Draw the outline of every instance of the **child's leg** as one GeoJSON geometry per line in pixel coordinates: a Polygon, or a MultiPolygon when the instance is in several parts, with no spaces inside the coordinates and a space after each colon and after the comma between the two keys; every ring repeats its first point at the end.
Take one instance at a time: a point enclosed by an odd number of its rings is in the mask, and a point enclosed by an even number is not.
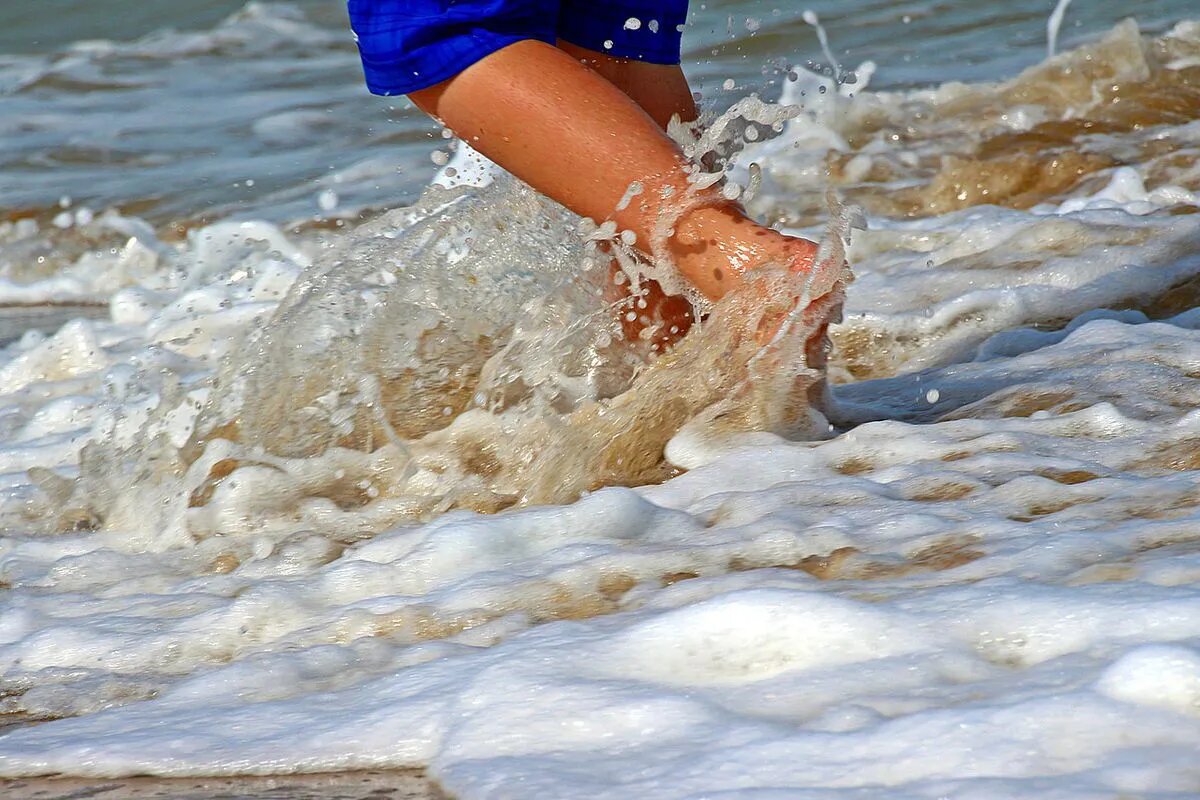
{"type": "MultiPolygon", "coordinates": [[[[594,70],[632,99],[665,131],[674,116],[685,122],[694,121],[698,115],[691,89],[679,64],[662,64],[617,57],[585,48],[560,39],[556,45],[577,60],[594,70]]],[[[639,287],[639,295],[635,302],[631,294],[631,284],[626,281],[615,260],[610,268],[611,283],[607,287],[606,296],[611,302],[620,303],[619,321],[627,339],[631,341],[641,340],[649,329],[653,337],[648,344],[655,350],[662,350],[685,336],[694,321],[692,304],[682,295],[668,295],[654,280],[643,280],[639,287]]]]}
{"type": "Polygon", "coordinates": [[[661,64],[618,57],[588,49],[561,39],[557,42],[557,47],[592,69],[627,95],[650,116],[661,129],[665,130],[674,115],[678,115],[683,122],[692,122],[699,116],[690,86],[679,64],[661,64]]]}
{"type": "MultiPolygon", "coordinates": [[[[409,95],[419,107],[441,120],[471,145],[537,189],[582,215],[598,221],[613,219],[622,230],[633,231],[638,247],[648,249],[660,217],[669,214],[689,189],[685,158],[650,115],[616,86],[563,51],[541,41],[522,40],[490,54],[448,80],[409,95]],[[641,182],[644,191],[624,208],[617,207],[632,183],[641,182]]],[[[700,193],[715,205],[686,212],[676,223],[667,247],[678,269],[706,296],[717,299],[740,282],[745,271],[770,263],[808,269],[817,246],[809,241],[787,237],[753,222],[733,204],[721,202],[716,189],[700,193]]]]}
{"type": "MultiPolygon", "coordinates": [[[[559,39],[556,46],[597,72],[631,98],[664,130],[674,115],[687,122],[695,120],[698,115],[692,91],[682,70],[678,63],[659,63],[612,56],[559,39]]],[[[621,324],[629,338],[636,339],[649,327],[655,332],[651,345],[658,349],[668,346],[686,334],[694,320],[691,305],[684,297],[667,295],[652,280],[643,283],[641,303],[634,305],[635,318],[630,320],[626,314],[621,315],[621,324]]],[[[807,343],[807,365],[824,370],[829,346],[827,322],[816,330],[807,343]]],[[[840,308],[830,308],[824,312],[827,318],[840,317],[840,308]]],[[[660,59],[676,62],[678,54],[677,48],[670,59],[660,59]]],[[[637,47],[626,48],[631,52],[637,52],[637,47]]]]}

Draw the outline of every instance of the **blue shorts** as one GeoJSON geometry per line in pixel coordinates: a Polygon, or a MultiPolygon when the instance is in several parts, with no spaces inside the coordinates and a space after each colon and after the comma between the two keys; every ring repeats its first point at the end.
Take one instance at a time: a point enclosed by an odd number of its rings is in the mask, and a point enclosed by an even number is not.
{"type": "Polygon", "coordinates": [[[361,56],[368,88],[373,93],[383,95],[406,94],[443,82],[493,52],[523,39],[534,39],[553,44],[559,38],[585,48],[619,57],[661,64],[679,64],[681,32],[686,19],[688,0],[348,0],[350,18],[361,56]]]}

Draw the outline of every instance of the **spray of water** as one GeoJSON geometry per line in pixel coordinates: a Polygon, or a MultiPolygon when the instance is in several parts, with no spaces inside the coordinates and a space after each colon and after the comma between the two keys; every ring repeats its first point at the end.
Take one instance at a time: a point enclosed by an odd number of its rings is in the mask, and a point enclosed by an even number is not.
{"type": "Polygon", "coordinates": [[[1064,16],[1072,0],[1058,0],[1055,7],[1052,12],[1047,21],[1047,53],[1048,57],[1052,57],[1056,54],[1058,36],[1064,16]]]}
{"type": "Polygon", "coordinates": [[[810,9],[803,12],[802,19],[815,29],[824,55],[834,72],[835,81],[840,84],[842,79],[842,72],[840,64],[830,49],[827,34],[816,13],[810,9]]]}
{"type": "MultiPolygon", "coordinates": [[[[677,467],[665,454],[669,440],[686,427],[692,439],[752,429],[813,438],[829,431],[817,408],[824,399],[821,364],[810,365],[808,346],[840,304],[848,274],[840,244],[846,233],[839,213],[811,277],[770,269],[715,305],[691,296],[667,259],[639,258],[611,223],[580,232],[578,218],[502,174],[485,187],[432,188],[420,202],[357,227],[320,252],[268,319],[247,334],[189,399],[179,387],[163,386],[159,405],[139,427],[135,443],[106,437],[87,446],[75,485],[51,486],[61,497],[61,526],[146,531],[162,547],[245,529],[295,524],[298,514],[308,529],[346,541],[398,522],[460,508],[488,511],[529,504],[567,502],[598,486],[655,483],[677,467]],[[666,354],[647,354],[644,341],[627,339],[619,319],[636,311],[637,291],[615,306],[605,287],[614,257],[634,290],[646,278],[693,301],[707,318],[666,354]],[[190,431],[176,431],[170,423],[190,401],[190,431]]],[[[751,97],[739,102],[687,143],[698,165],[712,152],[728,159],[747,126],[775,133],[798,112],[751,97]]],[[[696,187],[727,178],[723,166],[710,173],[697,166],[696,187]]],[[[663,219],[651,248],[660,251],[672,221],[663,219]]]]}

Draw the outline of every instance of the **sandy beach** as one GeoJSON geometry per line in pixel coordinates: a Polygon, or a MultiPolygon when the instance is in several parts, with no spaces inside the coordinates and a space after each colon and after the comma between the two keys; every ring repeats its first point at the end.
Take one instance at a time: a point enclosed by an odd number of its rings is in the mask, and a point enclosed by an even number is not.
{"type": "Polygon", "coordinates": [[[332,800],[442,800],[448,797],[419,770],[406,771],[363,771],[306,775],[224,778],[192,778],[170,779],[144,777],[117,779],[43,778],[0,782],[0,793],[10,800],[74,800],[78,798],[96,798],[100,800],[139,800],[153,798],[170,798],[176,800],[332,800]]]}

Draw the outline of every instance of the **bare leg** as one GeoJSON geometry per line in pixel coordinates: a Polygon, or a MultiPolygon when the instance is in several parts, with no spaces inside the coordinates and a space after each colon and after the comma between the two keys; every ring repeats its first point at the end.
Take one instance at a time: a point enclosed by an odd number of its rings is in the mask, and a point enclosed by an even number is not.
{"type": "MultiPolygon", "coordinates": [[[[581,215],[599,221],[613,219],[620,229],[632,231],[638,248],[648,250],[661,215],[669,212],[688,191],[686,161],[676,145],[664,134],[655,118],[607,79],[563,51],[540,41],[526,40],[489,55],[448,81],[410,95],[419,107],[441,120],[471,145],[537,189],[581,215]],[[617,208],[632,183],[641,182],[644,191],[624,208],[617,208]]],[[[755,224],[734,204],[721,203],[714,189],[700,195],[716,205],[692,210],[678,219],[668,243],[670,255],[684,276],[709,298],[717,299],[739,284],[745,271],[770,263],[808,269],[817,246],[755,224]]],[[[648,100],[657,117],[672,103],[648,100]]]]}
{"type": "Polygon", "coordinates": [[[560,40],[556,46],[596,72],[623,92],[648,114],[661,129],[665,130],[674,115],[678,115],[683,122],[691,122],[698,118],[698,113],[690,87],[680,65],[662,65],[617,57],[591,50],[560,40]]]}
{"type": "MultiPolygon", "coordinates": [[[[692,91],[682,70],[678,65],[660,65],[620,58],[588,49],[560,40],[557,46],[601,75],[636,102],[661,128],[665,130],[674,115],[684,122],[694,121],[698,115],[692,91]]],[[[636,316],[631,320],[623,313],[620,320],[627,339],[638,340],[648,328],[654,334],[649,346],[657,350],[664,349],[685,335],[694,321],[692,305],[683,297],[668,295],[652,280],[643,283],[641,302],[633,305],[636,316]]],[[[807,343],[807,362],[809,366],[823,369],[827,359],[828,348],[827,323],[818,328],[807,343]]],[[[612,287],[614,299],[629,298],[628,287],[617,285],[612,287]]],[[[811,257],[802,257],[802,265],[806,266],[811,257]]]]}
{"type": "MultiPolygon", "coordinates": [[[[674,116],[685,122],[693,121],[699,117],[691,89],[681,68],[677,65],[662,65],[615,57],[559,40],[558,47],[599,74],[631,98],[665,131],[674,116]]],[[[642,281],[639,298],[634,303],[630,291],[630,283],[624,282],[620,268],[614,260],[610,269],[611,282],[607,288],[606,297],[612,302],[622,302],[619,320],[627,340],[636,341],[643,338],[648,328],[653,336],[648,345],[655,350],[663,350],[686,335],[694,321],[694,312],[691,303],[683,296],[666,294],[656,282],[649,280],[642,281]]]]}

